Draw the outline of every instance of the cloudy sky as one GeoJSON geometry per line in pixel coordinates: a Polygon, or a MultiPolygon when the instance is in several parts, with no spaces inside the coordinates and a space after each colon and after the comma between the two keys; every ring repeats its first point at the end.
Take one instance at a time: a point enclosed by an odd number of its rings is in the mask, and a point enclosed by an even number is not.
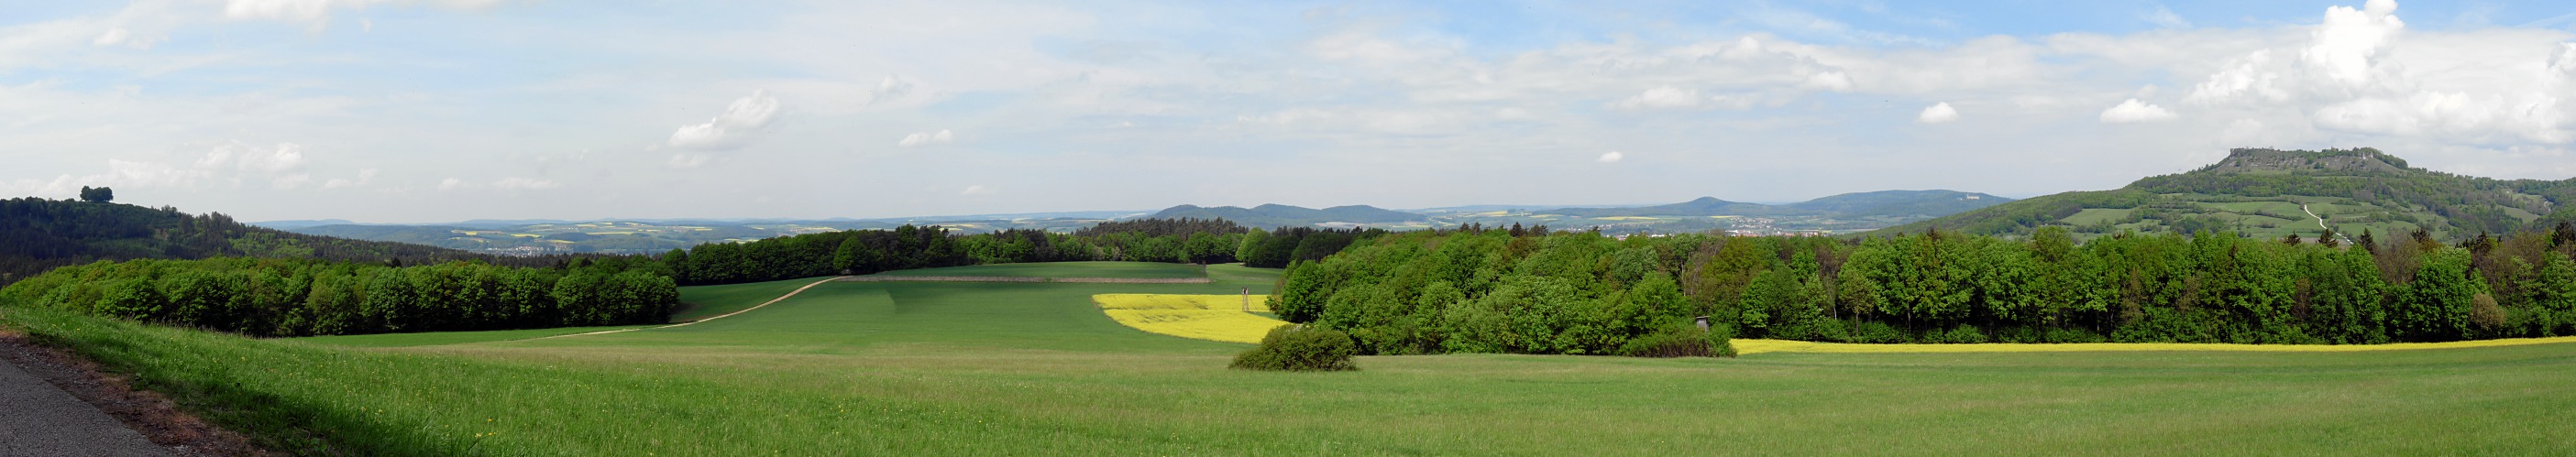
{"type": "Polygon", "coordinates": [[[690,2],[452,0],[143,0],[130,3],[6,1],[0,19],[0,196],[70,197],[83,185],[113,186],[122,202],[227,213],[246,220],[341,218],[372,222],[429,222],[478,218],[857,217],[1158,208],[1176,204],[1425,207],[1471,204],[1665,203],[1701,196],[1774,203],[1856,191],[1945,188],[2019,197],[2116,186],[2213,162],[2229,147],[2378,147],[2435,170],[2496,177],[2561,179],[2576,175],[2576,121],[2576,7],[2562,2],[2001,2],[1929,6],[1911,2],[1182,2],[690,2]]]}

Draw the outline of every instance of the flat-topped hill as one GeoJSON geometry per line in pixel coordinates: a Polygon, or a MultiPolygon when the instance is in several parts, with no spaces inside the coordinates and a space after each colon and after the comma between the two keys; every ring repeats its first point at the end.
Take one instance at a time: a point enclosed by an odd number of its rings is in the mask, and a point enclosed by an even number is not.
{"type": "Polygon", "coordinates": [[[2088,237],[2127,231],[2152,232],[2233,231],[2247,236],[2276,238],[2294,234],[2311,241],[2329,228],[2347,238],[2370,232],[2384,237],[2422,230],[2441,240],[2456,240],[2485,233],[2504,233],[2576,220],[2566,203],[2576,202],[2576,180],[2507,180],[2459,175],[2410,167],[2406,160],[2371,148],[2315,150],[2235,149],[2223,160],[2190,172],[2143,178],[2119,189],[2055,194],[1883,229],[1874,234],[1939,230],[1986,234],[2025,234],[2045,225],[2067,226],[2088,237]]]}

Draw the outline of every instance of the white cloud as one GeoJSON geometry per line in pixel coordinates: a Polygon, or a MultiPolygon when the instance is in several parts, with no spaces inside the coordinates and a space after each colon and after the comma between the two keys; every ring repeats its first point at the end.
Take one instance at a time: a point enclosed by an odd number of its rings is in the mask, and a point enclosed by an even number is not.
{"type": "Polygon", "coordinates": [[[1629,110],[1675,108],[1688,108],[1698,106],[1701,100],[1696,89],[1686,89],[1667,85],[1649,89],[1614,104],[1616,108],[1629,110]]]}
{"type": "Polygon", "coordinates": [[[2129,123],[2170,121],[2178,118],[2177,115],[2159,106],[2143,103],[2137,99],[2132,98],[2101,112],[2099,120],[2104,123],[2129,123]]]}
{"type": "Polygon", "coordinates": [[[952,131],[944,129],[934,132],[918,132],[912,133],[899,140],[897,146],[906,148],[949,143],[954,141],[954,135],[952,131]]]}
{"type": "Polygon", "coordinates": [[[1802,83],[1801,87],[1841,92],[1846,92],[1853,89],[1853,82],[1845,73],[1837,71],[1829,71],[1812,74],[1802,83]]]}
{"type": "Polygon", "coordinates": [[[2219,105],[2243,99],[2249,95],[2266,102],[2284,102],[2291,96],[2281,85],[2284,79],[2280,72],[2272,68],[2269,50],[2259,50],[2230,61],[2218,72],[2214,73],[2185,97],[2185,102],[2201,106],[2219,105]]]}
{"type": "Polygon", "coordinates": [[[1618,162],[1624,159],[1624,153],[1617,151],[1610,151],[1598,157],[1597,161],[1603,163],[1613,163],[1618,162]]]}
{"type": "Polygon", "coordinates": [[[726,110],[706,123],[680,126],[669,138],[668,145],[677,148],[704,151],[727,150],[738,148],[749,143],[754,133],[773,121],[781,104],[777,99],[757,90],[753,94],[736,100],[729,105],[726,110]]]}
{"type": "Polygon", "coordinates": [[[960,195],[972,196],[981,195],[989,195],[997,192],[999,190],[980,185],[969,185],[962,190],[960,195]]]}
{"type": "Polygon", "coordinates": [[[2327,9],[2323,23],[2313,33],[2313,43],[2301,53],[2302,60],[2320,68],[2332,79],[2350,85],[2360,85],[2369,81],[2372,70],[2371,58],[2378,54],[2383,45],[2404,28],[2404,23],[2393,14],[2397,6],[2393,0],[2369,0],[2362,9],[2358,10],[2343,6],[2332,6],[2327,9]]]}
{"type": "Polygon", "coordinates": [[[1952,106],[1945,102],[1941,102],[1924,109],[1918,114],[1917,122],[1928,124],[1934,124],[1950,122],[1959,119],[1960,115],[1952,106]]]}
{"type": "Polygon", "coordinates": [[[436,188],[441,191],[446,191],[472,187],[473,186],[457,178],[444,178],[436,188]]]}

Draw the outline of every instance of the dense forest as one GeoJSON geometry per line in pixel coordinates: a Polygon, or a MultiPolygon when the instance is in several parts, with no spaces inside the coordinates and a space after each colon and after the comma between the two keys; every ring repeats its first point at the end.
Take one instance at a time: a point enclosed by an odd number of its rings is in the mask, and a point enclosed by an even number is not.
{"type": "Polygon", "coordinates": [[[140,260],[92,263],[59,268],[0,289],[0,297],[21,304],[261,336],[290,336],[503,329],[661,323],[678,300],[677,286],[657,262],[641,258],[576,259],[556,268],[517,268],[462,261],[407,267],[302,259],[228,257],[200,260],[140,260]]]}
{"type": "Polygon", "coordinates": [[[2576,225],[2504,237],[2482,236],[2451,246],[2419,233],[2360,245],[2248,239],[2230,233],[2116,235],[2079,245],[2064,227],[2047,227],[2022,240],[1939,232],[1861,239],[1703,235],[1611,238],[1596,234],[1457,229],[1374,236],[1320,262],[1296,262],[1282,279],[1273,307],[1286,320],[1349,332],[1367,354],[1492,352],[1593,354],[1635,352],[1628,344],[1670,334],[1700,316],[1710,316],[1720,332],[1743,337],[1868,343],[2087,342],[2221,342],[2287,344],[2360,344],[2576,334],[2576,225]]]}
{"type": "Polygon", "coordinates": [[[405,243],[363,241],[293,233],[241,224],[222,214],[189,215],[172,208],[147,208],[108,202],[110,189],[96,188],[83,193],[96,199],[83,201],[24,198],[0,200],[0,286],[53,268],[102,260],[155,259],[200,259],[225,256],[313,259],[335,261],[419,264],[464,260],[511,266],[550,266],[567,261],[571,257],[500,257],[405,243]]]}

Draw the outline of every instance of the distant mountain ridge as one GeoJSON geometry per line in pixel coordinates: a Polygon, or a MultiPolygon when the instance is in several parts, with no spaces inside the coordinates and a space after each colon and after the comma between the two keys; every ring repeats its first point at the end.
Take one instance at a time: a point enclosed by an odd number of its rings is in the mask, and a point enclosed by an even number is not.
{"type": "Polygon", "coordinates": [[[1562,208],[1540,212],[1580,217],[1635,217],[1678,216],[1683,217],[1738,216],[1815,215],[1851,218],[1886,217],[1938,217],[2014,201],[2008,198],[1979,193],[1944,190],[1892,190],[1840,194],[1797,203],[1774,205],[1728,201],[1711,197],[1704,197],[1681,203],[1654,206],[1599,208],[1562,208]]]}
{"type": "Polygon", "coordinates": [[[1250,208],[1229,206],[1205,207],[1183,204],[1154,213],[1148,218],[1167,219],[1191,218],[1196,219],[1225,219],[1249,227],[1279,227],[1302,226],[1336,222],[1362,224],[1373,224],[1429,221],[1429,217],[1422,214],[1390,210],[1364,205],[1352,205],[1315,209],[1279,204],[1265,204],[1250,208]]]}

